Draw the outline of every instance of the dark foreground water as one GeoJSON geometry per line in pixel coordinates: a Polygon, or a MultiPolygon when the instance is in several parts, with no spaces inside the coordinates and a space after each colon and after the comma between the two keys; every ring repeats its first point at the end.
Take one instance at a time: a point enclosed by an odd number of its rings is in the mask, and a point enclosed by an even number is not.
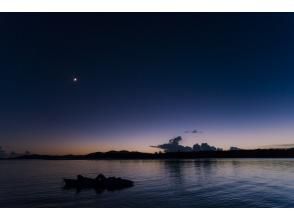
{"type": "Polygon", "coordinates": [[[60,161],[31,160],[7,161],[0,161],[0,207],[294,207],[294,159],[212,159],[210,160],[136,160],[60,161]],[[94,177],[101,172],[108,176],[118,176],[136,181],[135,186],[124,190],[113,192],[105,192],[98,194],[93,190],[87,190],[77,193],[73,190],[68,191],[62,189],[63,183],[62,178],[74,178],[78,174],[94,177]]]}

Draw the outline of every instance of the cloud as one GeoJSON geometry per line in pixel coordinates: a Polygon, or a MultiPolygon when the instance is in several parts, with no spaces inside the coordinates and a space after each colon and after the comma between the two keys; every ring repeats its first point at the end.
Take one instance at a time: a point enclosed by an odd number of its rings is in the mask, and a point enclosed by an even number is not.
{"type": "Polygon", "coordinates": [[[268,145],[260,146],[260,148],[294,148],[294,144],[290,144],[292,143],[288,144],[276,144],[268,145]]]}
{"type": "Polygon", "coordinates": [[[197,144],[193,145],[193,148],[186,146],[180,145],[181,140],[182,142],[182,137],[180,136],[178,136],[169,140],[169,143],[161,144],[162,145],[152,146],[153,147],[158,148],[164,150],[164,152],[190,152],[209,151],[222,151],[222,149],[221,148],[217,148],[206,143],[202,143],[201,145],[197,144]]]}
{"type": "Polygon", "coordinates": [[[243,150],[241,148],[237,147],[231,146],[229,150],[232,151],[236,151],[243,150]]]}
{"type": "Polygon", "coordinates": [[[182,141],[182,137],[181,136],[177,136],[177,137],[170,139],[169,142],[171,144],[179,145],[179,141],[180,143],[182,141]]]}
{"type": "Polygon", "coordinates": [[[189,133],[194,134],[198,133],[202,133],[202,132],[196,129],[192,129],[194,130],[187,130],[183,133],[187,133],[188,134],[189,133]]]}
{"type": "Polygon", "coordinates": [[[178,136],[169,140],[169,143],[161,144],[162,145],[152,146],[153,147],[158,148],[164,150],[166,152],[188,152],[192,151],[192,148],[187,146],[185,146],[178,144],[182,141],[182,137],[180,136],[178,136]]]}
{"type": "Polygon", "coordinates": [[[27,155],[31,154],[30,151],[27,150],[23,153],[18,153],[13,151],[9,152],[6,150],[10,147],[5,147],[5,148],[2,146],[0,146],[0,158],[13,158],[25,155],[27,155]]]}
{"type": "Polygon", "coordinates": [[[7,157],[7,153],[6,152],[2,146],[0,146],[0,158],[6,158],[7,157]]]}
{"type": "Polygon", "coordinates": [[[206,143],[202,143],[201,145],[197,144],[196,143],[193,147],[193,151],[197,152],[202,151],[219,151],[223,150],[221,148],[217,148],[206,143]]]}

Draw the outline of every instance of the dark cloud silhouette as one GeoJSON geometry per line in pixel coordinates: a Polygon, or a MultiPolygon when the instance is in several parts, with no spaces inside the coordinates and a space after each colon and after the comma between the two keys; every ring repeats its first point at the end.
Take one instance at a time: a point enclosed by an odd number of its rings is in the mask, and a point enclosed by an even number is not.
{"type": "Polygon", "coordinates": [[[26,150],[24,154],[26,155],[30,155],[32,153],[30,151],[26,150]]]}
{"type": "Polygon", "coordinates": [[[12,151],[9,153],[7,150],[7,146],[5,151],[5,148],[2,146],[0,146],[0,158],[13,158],[26,155],[30,155],[31,153],[31,152],[27,150],[23,153],[19,153],[12,151]]]}
{"type": "Polygon", "coordinates": [[[12,158],[18,157],[26,155],[30,155],[31,153],[31,152],[27,150],[23,153],[20,153],[12,151],[11,153],[10,151],[9,157],[12,158]]]}
{"type": "Polygon", "coordinates": [[[166,152],[191,152],[192,150],[192,148],[187,146],[186,147],[181,145],[171,144],[161,144],[163,145],[154,146],[161,149],[162,149],[166,152]]]}
{"type": "Polygon", "coordinates": [[[182,141],[182,137],[180,136],[178,136],[169,140],[169,143],[163,144],[157,146],[153,146],[153,147],[161,149],[165,151],[166,152],[188,152],[192,151],[192,148],[187,146],[185,146],[178,144],[182,141]]]}
{"type": "Polygon", "coordinates": [[[6,158],[7,157],[7,153],[6,152],[2,146],[0,146],[0,158],[6,158]]]}
{"type": "Polygon", "coordinates": [[[175,137],[177,138],[173,138],[169,140],[169,141],[170,144],[174,144],[179,145],[179,141],[180,143],[182,141],[182,137],[180,136],[175,137]]]}
{"type": "Polygon", "coordinates": [[[152,147],[158,148],[163,150],[166,152],[191,152],[210,151],[222,151],[222,149],[221,148],[217,148],[206,143],[202,143],[201,145],[197,144],[194,145],[193,148],[186,146],[180,145],[181,140],[182,142],[182,137],[180,136],[178,136],[169,140],[169,143],[153,146],[152,147]]]}
{"type": "Polygon", "coordinates": [[[243,149],[237,147],[231,146],[229,150],[232,151],[238,151],[243,149]]]}
{"type": "Polygon", "coordinates": [[[206,143],[202,143],[201,145],[197,144],[193,145],[193,151],[197,152],[204,151],[222,151],[222,149],[221,148],[217,148],[214,146],[210,146],[210,145],[206,143]]]}

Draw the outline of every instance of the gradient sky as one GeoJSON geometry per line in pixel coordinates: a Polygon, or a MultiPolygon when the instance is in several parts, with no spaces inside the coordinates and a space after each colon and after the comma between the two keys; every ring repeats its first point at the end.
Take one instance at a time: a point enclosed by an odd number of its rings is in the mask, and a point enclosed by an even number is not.
{"type": "Polygon", "coordinates": [[[123,149],[152,152],[156,150],[147,146],[161,144],[178,135],[182,135],[184,145],[192,145],[197,142],[207,142],[212,145],[225,148],[233,146],[252,148],[260,145],[294,144],[294,14],[265,13],[17,13],[0,13],[0,144],[9,150],[56,154],[69,153],[83,153],[123,149]],[[193,128],[202,132],[194,134],[184,132],[193,128]],[[79,79],[76,84],[72,80],[76,75],[79,79]]]}

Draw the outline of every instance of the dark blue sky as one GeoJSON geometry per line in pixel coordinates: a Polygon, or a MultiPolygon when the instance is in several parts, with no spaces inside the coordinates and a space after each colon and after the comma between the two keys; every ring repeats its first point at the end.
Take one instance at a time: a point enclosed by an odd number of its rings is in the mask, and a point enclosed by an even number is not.
{"type": "Polygon", "coordinates": [[[250,147],[266,145],[294,143],[293,131],[294,127],[294,76],[293,72],[294,44],[294,15],[285,13],[109,13],[0,13],[0,102],[0,145],[19,151],[30,150],[35,152],[64,153],[76,153],[115,149],[125,149],[143,151],[153,151],[146,146],[163,143],[173,136],[182,135],[186,145],[204,141],[225,148],[231,145],[250,147]],[[192,129],[202,130],[200,134],[188,134],[183,132],[192,129]],[[80,79],[76,84],[71,81],[74,75],[80,79]]]}

